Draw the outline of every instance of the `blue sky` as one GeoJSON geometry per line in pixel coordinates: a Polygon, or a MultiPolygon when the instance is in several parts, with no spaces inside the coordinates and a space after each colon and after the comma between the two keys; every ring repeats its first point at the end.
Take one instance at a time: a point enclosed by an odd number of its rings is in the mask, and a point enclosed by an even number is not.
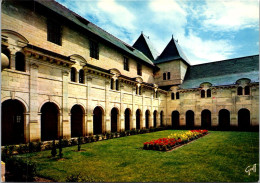
{"type": "Polygon", "coordinates": [[[147,35],[159,53],[165,48],[173,35],[180,45],[192,65],[203,63],[259,54],[259,0],[127,0],[55,0],[90,21],[132,46],[142,31],[147,35]]]}

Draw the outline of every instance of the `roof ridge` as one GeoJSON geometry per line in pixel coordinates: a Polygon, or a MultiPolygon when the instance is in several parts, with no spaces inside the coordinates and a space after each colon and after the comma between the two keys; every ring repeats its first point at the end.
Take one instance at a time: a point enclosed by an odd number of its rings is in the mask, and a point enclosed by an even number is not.
{"type": "Polygon", "coordinates": [[[114,35],[110,33],[98,26],[87,19],[83,17],[71,10],[65,6],[61,4],[55,0],[49,0],[47,1],[52,1],[54,2],[64,9],[68,10],[73,14],[82,18],[86,20],[91,24],[97,28],[105,32],[119,41],[128,46],[134,49],[136,49],[127,43],[114,36],[114,35]]]}
{"type": "Polygon", "coordinates": [[[204,63],[197,64],[195,65],[191,65],[193,66],[191,67],[204,65],[217,63],[223,62],[227,62],[230,61],[239,60],[244,58],[248,58],[258,56],[260,55],[258,54],[254,55],[252,55],[239,57],[235,58],[228,59],[215,61],[204,63]]]}

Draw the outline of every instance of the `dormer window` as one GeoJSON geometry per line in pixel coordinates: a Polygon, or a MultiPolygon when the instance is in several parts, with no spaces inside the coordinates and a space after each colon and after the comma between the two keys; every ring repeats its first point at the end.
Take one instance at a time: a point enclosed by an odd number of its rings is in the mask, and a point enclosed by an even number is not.
{"type": "Polygon", "coordinates": [[[47,25],[47,40],[58,45],[61,45],[61,40],[62,36],[61,33],[62,35],[61,25],[57,22],[51,21],[53,20],[48,20],[47,25]]]}
{"type": "Polygon", "coordinates": [[[72,82],[76,82],[76,70],[73,66],[71,69],[70,76],[71,74],[71,80],[72,82]]]}
{"type": "Polygon", "coordinates": [[[84,70],[81,69],[79,72],[79,83],[84,83],[84,70]]]}
{"type": "Polygon", "coordinates": [[[117,78],[115,82],[116,87],[115,87],[118,92],[119,89],[119,80],[117,78]]]}
{"type": "Polygon", "coordinates": [[[181,98],[179,96],[179,92],[176,92],[176,99],[177,99],[181,98]]]}
{"type": "Polygon", "coordinates": [[[211,97],[211,90],[209,88],[207,91],[207,96],[208,98],[211,97]]]}
{"type": "Polygon", "coordinates": [[[243,89],[240,85],[237,89],[237,95],[243,95],[243,89]]]}
{"type": "Polygon", "coordinates": [[[110,88],[112,91],[114,88],[114,79],[112,77],[111,80],[110,85],[111,83],[110,88]]]}
{"type": "Polygon", "coordinates": [[[175,93],[171,93],[171,100],[174,100],[175,98],[175,93]]]}

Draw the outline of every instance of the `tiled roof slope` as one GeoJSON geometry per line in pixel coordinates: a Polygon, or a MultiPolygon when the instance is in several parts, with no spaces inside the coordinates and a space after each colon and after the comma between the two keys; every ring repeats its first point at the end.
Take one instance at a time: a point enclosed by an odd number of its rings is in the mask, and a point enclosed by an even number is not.
{"type": "Polygon", "coordinates": [[[170,61],[175,60],[181,59],[189,65],[190,65],[189,61],[183,52],[180,46],[176,40],[175,41],[173,37],[172,38],[166,47],[158,58],[156,59],[155,64],[166,62],[170,61]]]}
{"type": "Polygon", "coordinates": [[[145,55],[140,51],[135,49],[131,46],[115,37],[94,24],[85,19],[53,0],[34,0],[37,2],[51,10],[66,18],[71,21],[80,26],[86,30],[91,32],[97,36],[105,40],[119,48],[125,51],[143,61],[149,65],[153,66],[154,65],[152,61],[145,55]],[[84,20],[85,21],[80,21],[80,20],[84,20]]]}
{"type": "Polygon", "coordinates": [[[150,37],[148,37],[142,33],[133,45],[133,47],[139,50],[145,54],[148,58],[154,61],[158,57],[159,53],[158,52],[154,47],[149,38],[150,37]]]}
{"type": "Polygon", "coordinates": [[[253,55],[255,56],[250,56],[221,61],[191,66],[188,68],[183,84],[179,87],[183,88],[181,89],[198,88],[202,82],[210,82],[213,86],[230,85],[235,84],[236,80],[243,78],[247,78],[251,80],[251,82],[259,82],[259,55],[253,55]]]}

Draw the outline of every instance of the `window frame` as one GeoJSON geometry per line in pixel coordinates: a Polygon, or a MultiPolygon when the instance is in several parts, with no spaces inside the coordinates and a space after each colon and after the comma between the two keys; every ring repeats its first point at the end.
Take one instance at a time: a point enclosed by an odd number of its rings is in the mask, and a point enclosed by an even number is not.
{"type": "Polygon", "coordinates": [[[48,19],[47,22],[47,41],[51,42],[57,45],[62,46],[62,27],[60,23],[59,22],[48,19]]]}
{"type": "Polygon", "coordinates": [[[129,71],[129,58],[124,56],[123,58],[123,62],[124,70],[129,71]]]}
{"type": "Polygon", "coordinates": [[[142,76],[142,65],[139,63],[137,63],[137,75],[142,76]]]}
{"type": "Polygon", "coordinates": [[[99,60],[99,43],[93,40],[89,40],[89,47],[90,57],[95,59],[99,60]]]}

